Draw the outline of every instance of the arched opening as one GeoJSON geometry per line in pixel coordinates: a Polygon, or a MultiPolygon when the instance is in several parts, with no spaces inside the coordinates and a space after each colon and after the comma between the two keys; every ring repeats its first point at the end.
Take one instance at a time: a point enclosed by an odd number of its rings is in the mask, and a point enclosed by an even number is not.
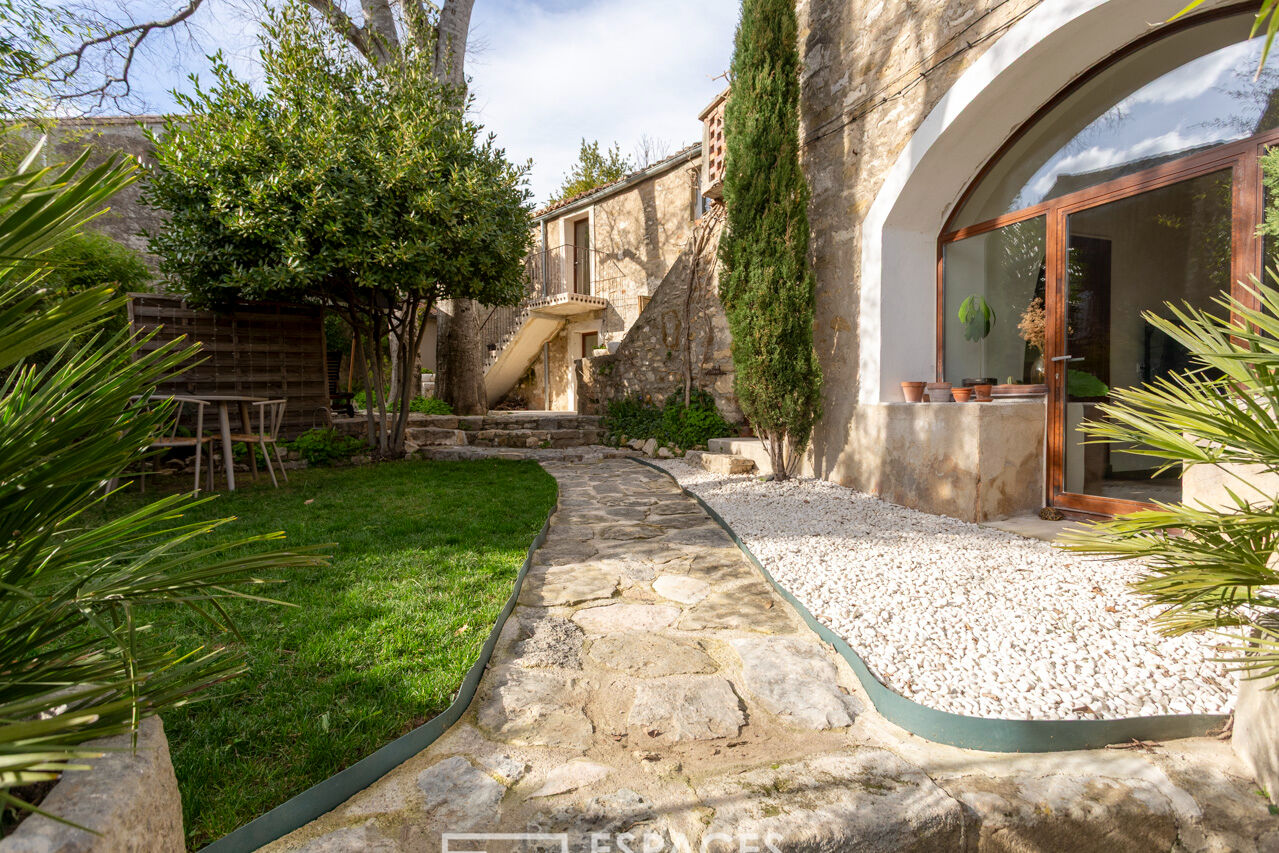
{"type": "Polygon", "coordinates": [[[1279,74],[1272,69],[1255,76],[1262,40],[1249,37],[1254,11],[1249,7],[1202,16],[1129,48],[1081,77],[1022,129],[967,189],[939,236],[936,372],[953,383],[988,380],[1049,386],[1048,491],[1054,505],[1091,512],[1120,513],[1154,500],[1181,499],[1180,471],[1152,479],[1154,461],[1139,450],[1085,444],[1079,422],[1100,416],[1096,408],[1111,388],[1151,381],[1186,366],[1186,353],[1143,321],[1141,312],[1160,309],[1167,300],[1211,309],[1216,298],[1261,271],[1265,249],[1255,235],[1263,207],[1262,157],[1279,138],[1279,74]],[[979,323],[960,308],[982,306],[979,323]]]}

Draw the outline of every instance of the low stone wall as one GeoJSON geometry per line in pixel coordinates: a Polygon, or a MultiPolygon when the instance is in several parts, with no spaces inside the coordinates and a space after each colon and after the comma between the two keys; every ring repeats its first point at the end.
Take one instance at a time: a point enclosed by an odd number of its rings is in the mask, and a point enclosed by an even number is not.
{"type": "MultiPolygon", "coordinates": [[[[986,403],[884,403],[858,406],[838,471],[850,472],[835,481],[900,505],[970,521],[981,522],[1037,511],[1044,506],[1045,405],[1042,400],[1011,400],[986,403]]],[[[806,459],[806,475],[813,474],[806,459]]]]}
{"type": "Polygon", "coordinates": [[[130,737],[126,735],[93,742],[89,746],[113,750],[90,762],[92,770],[68,772],[41,803],[40,808],[65,820],[94,831],[90,833],[40,815],[31,815],[0,843],[0,853],[169,853],[185,849],[181,801],[164,731],[159,718],[153,716],[141,724],[136,752],[130,749],[130,737]]]}
{"type": "Polygon", "coordinates": [[[692,254],[688,247],[682,252],[652,296],[649,303],[614,353],[581,360],[577,373],[579,410],[587,413],[600,414],[609,400],[636,395],[659,405],[667,395],[683,388],[686,341],[690,341],[692,387],[710,392],[723,416],[734,423],[743,420],[733,389],[734,367],[731,352],[731,338],[724,310],[719,298],[713,259],[715,240],[699,265],[697,280],[690,285],[692,254]]]}
{"type": "MultiPolygon", "coordinates": [[[[411,414],[406,432],[406,450],[411,453],[425,447],[534,448],[562,448],[598,445],[601,439],[599,417],[571,414],[548,414],[512,412],[482,416],[466,416],[411,414]]],[[[334,420],[335,428],[349,435],[364,437],[367,433],[367,419],[359,417],[334,420]]]]}

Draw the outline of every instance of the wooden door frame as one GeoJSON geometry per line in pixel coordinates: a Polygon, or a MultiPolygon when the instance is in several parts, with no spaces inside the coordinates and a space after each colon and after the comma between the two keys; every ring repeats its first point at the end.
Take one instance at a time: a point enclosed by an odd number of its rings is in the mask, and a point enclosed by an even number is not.
{"type": "Polygon", "coordinates": [[[1067,219],[1069,215],[1227,169],[1232,171],[1232,228],[1231,295],[1250,303],[1255,301],[1243,288],[1244,281],[1262,275],[1262,240],[1255,234],[1265,208],[1259,158],[1268,146],[1279,143],[1279,128],[1124,176],[982,222],[943,234],[938,241],[936,296],[936,376],[944,377],[945,287],[944,250],[949,243],[1043,216],[1046,222],[1045,305],[1048,319],[1044,358],[1049,388],[1046,445],[1046,504],[1068,510],[1110,516],[1150,507],[1149,503],[1065,493],[1065,371],[1051,358],[1065,354],[1066,328],[1067,219]]]}

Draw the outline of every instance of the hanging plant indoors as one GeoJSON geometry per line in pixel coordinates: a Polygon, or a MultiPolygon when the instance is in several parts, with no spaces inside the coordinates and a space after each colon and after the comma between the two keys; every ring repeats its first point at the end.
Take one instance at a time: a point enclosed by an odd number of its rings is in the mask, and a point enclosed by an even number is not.
{"type": "Polygon", "coordinates": [[[986,354],[984,341],[990,334],[996,323],[996,315],[991,305],[982,295],[974,293],[968,296],[961,304],[957,313],[957,318],[963,326],[965,339],[979,345],[981,378],[964,378],[961,383],[964,388],[979,385],[993,385],[996,380],[986,377],[986,354]]]}

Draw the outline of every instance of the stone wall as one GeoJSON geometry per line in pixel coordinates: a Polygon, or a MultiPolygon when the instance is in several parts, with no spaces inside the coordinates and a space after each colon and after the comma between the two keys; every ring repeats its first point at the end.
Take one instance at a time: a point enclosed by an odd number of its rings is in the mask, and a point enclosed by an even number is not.
{"type": "MultiPolygon", "coordinates": [[[[810,218],[816,289],[815,345],[825,376],[824,416],[815,431],[808,467],[820,476],[869,492],[890,480],[896,461],[884,443],[892,437],[877,438],[881,413],[858,404],[860,271],[862,224],[889,170],[930,111],[963,71],[994,45],[1005,28],[1040,0],[921,0],[912,3],[875,0],[801,0],[798,4],[802,69],[801,132],[804,164],[812,192],[810,218]]],[[[932,318],[922,317],[918,345],[930,353],[935,346],[932,318]]],[[[898,488],[896,501],[919,507],[924,495],[898,488]]]]}
{"type": "Polygon", "coordinates": [[[676,390],[683,390],[685,341],[691,342],[692,387],[711,392],[721,413],[730,421],[741,422],[742,416],[733,392],[734,368],[731,355],[731,340],[727,320],[718,296],[717,266],[714,262],[717,239],[712,239],[698,266],[696,281],[691,281],[692,250],[687,244],[614,354],[584,360],[578,372],[579,398],[582,411],[601,412],[606,401],[635,394],[658,404],[676,390]]]}
{"type": "MultiPolygon", "coordinates": [[[[145,161],[150,157],[151,147],[144,134],[143,126],[158,131],[163,125],[163,119],[155,116],[137,117],[99,117],[84,119],[61,119],[42,129],[50,137],[42,155],[45,166],[72,160],[80,155],[87,146],[94,149],[89,161],[91,166],[99,164],[112,154],[124,153],[145,161]]],[[[107,213],[95,220],[90,227],[145,255],[153,267],[155,259],[147,253],[147,239],[140,234],[145,230],[156,230],[164,222],[162,214],[137,202],[142,192],[142,182],[138,181],[123,190],[114,198],[107,213]]],[[[41,130],[28,128],[23,130],[23,137],[32,142],[39,137],[41,130]]]]}
{"type": "Polygon", "coordinates": [[[609,307],[601,321],[600,342],[620,342],[639,317],[641,297],[652,297],[676,261],[688,240],[696,213],[694,209],[699,161],[694,161],[642,182],[595,205],[593,217],[593,233],[595,242],[596,282],[594,293],[609,299],[609,307]]]}

